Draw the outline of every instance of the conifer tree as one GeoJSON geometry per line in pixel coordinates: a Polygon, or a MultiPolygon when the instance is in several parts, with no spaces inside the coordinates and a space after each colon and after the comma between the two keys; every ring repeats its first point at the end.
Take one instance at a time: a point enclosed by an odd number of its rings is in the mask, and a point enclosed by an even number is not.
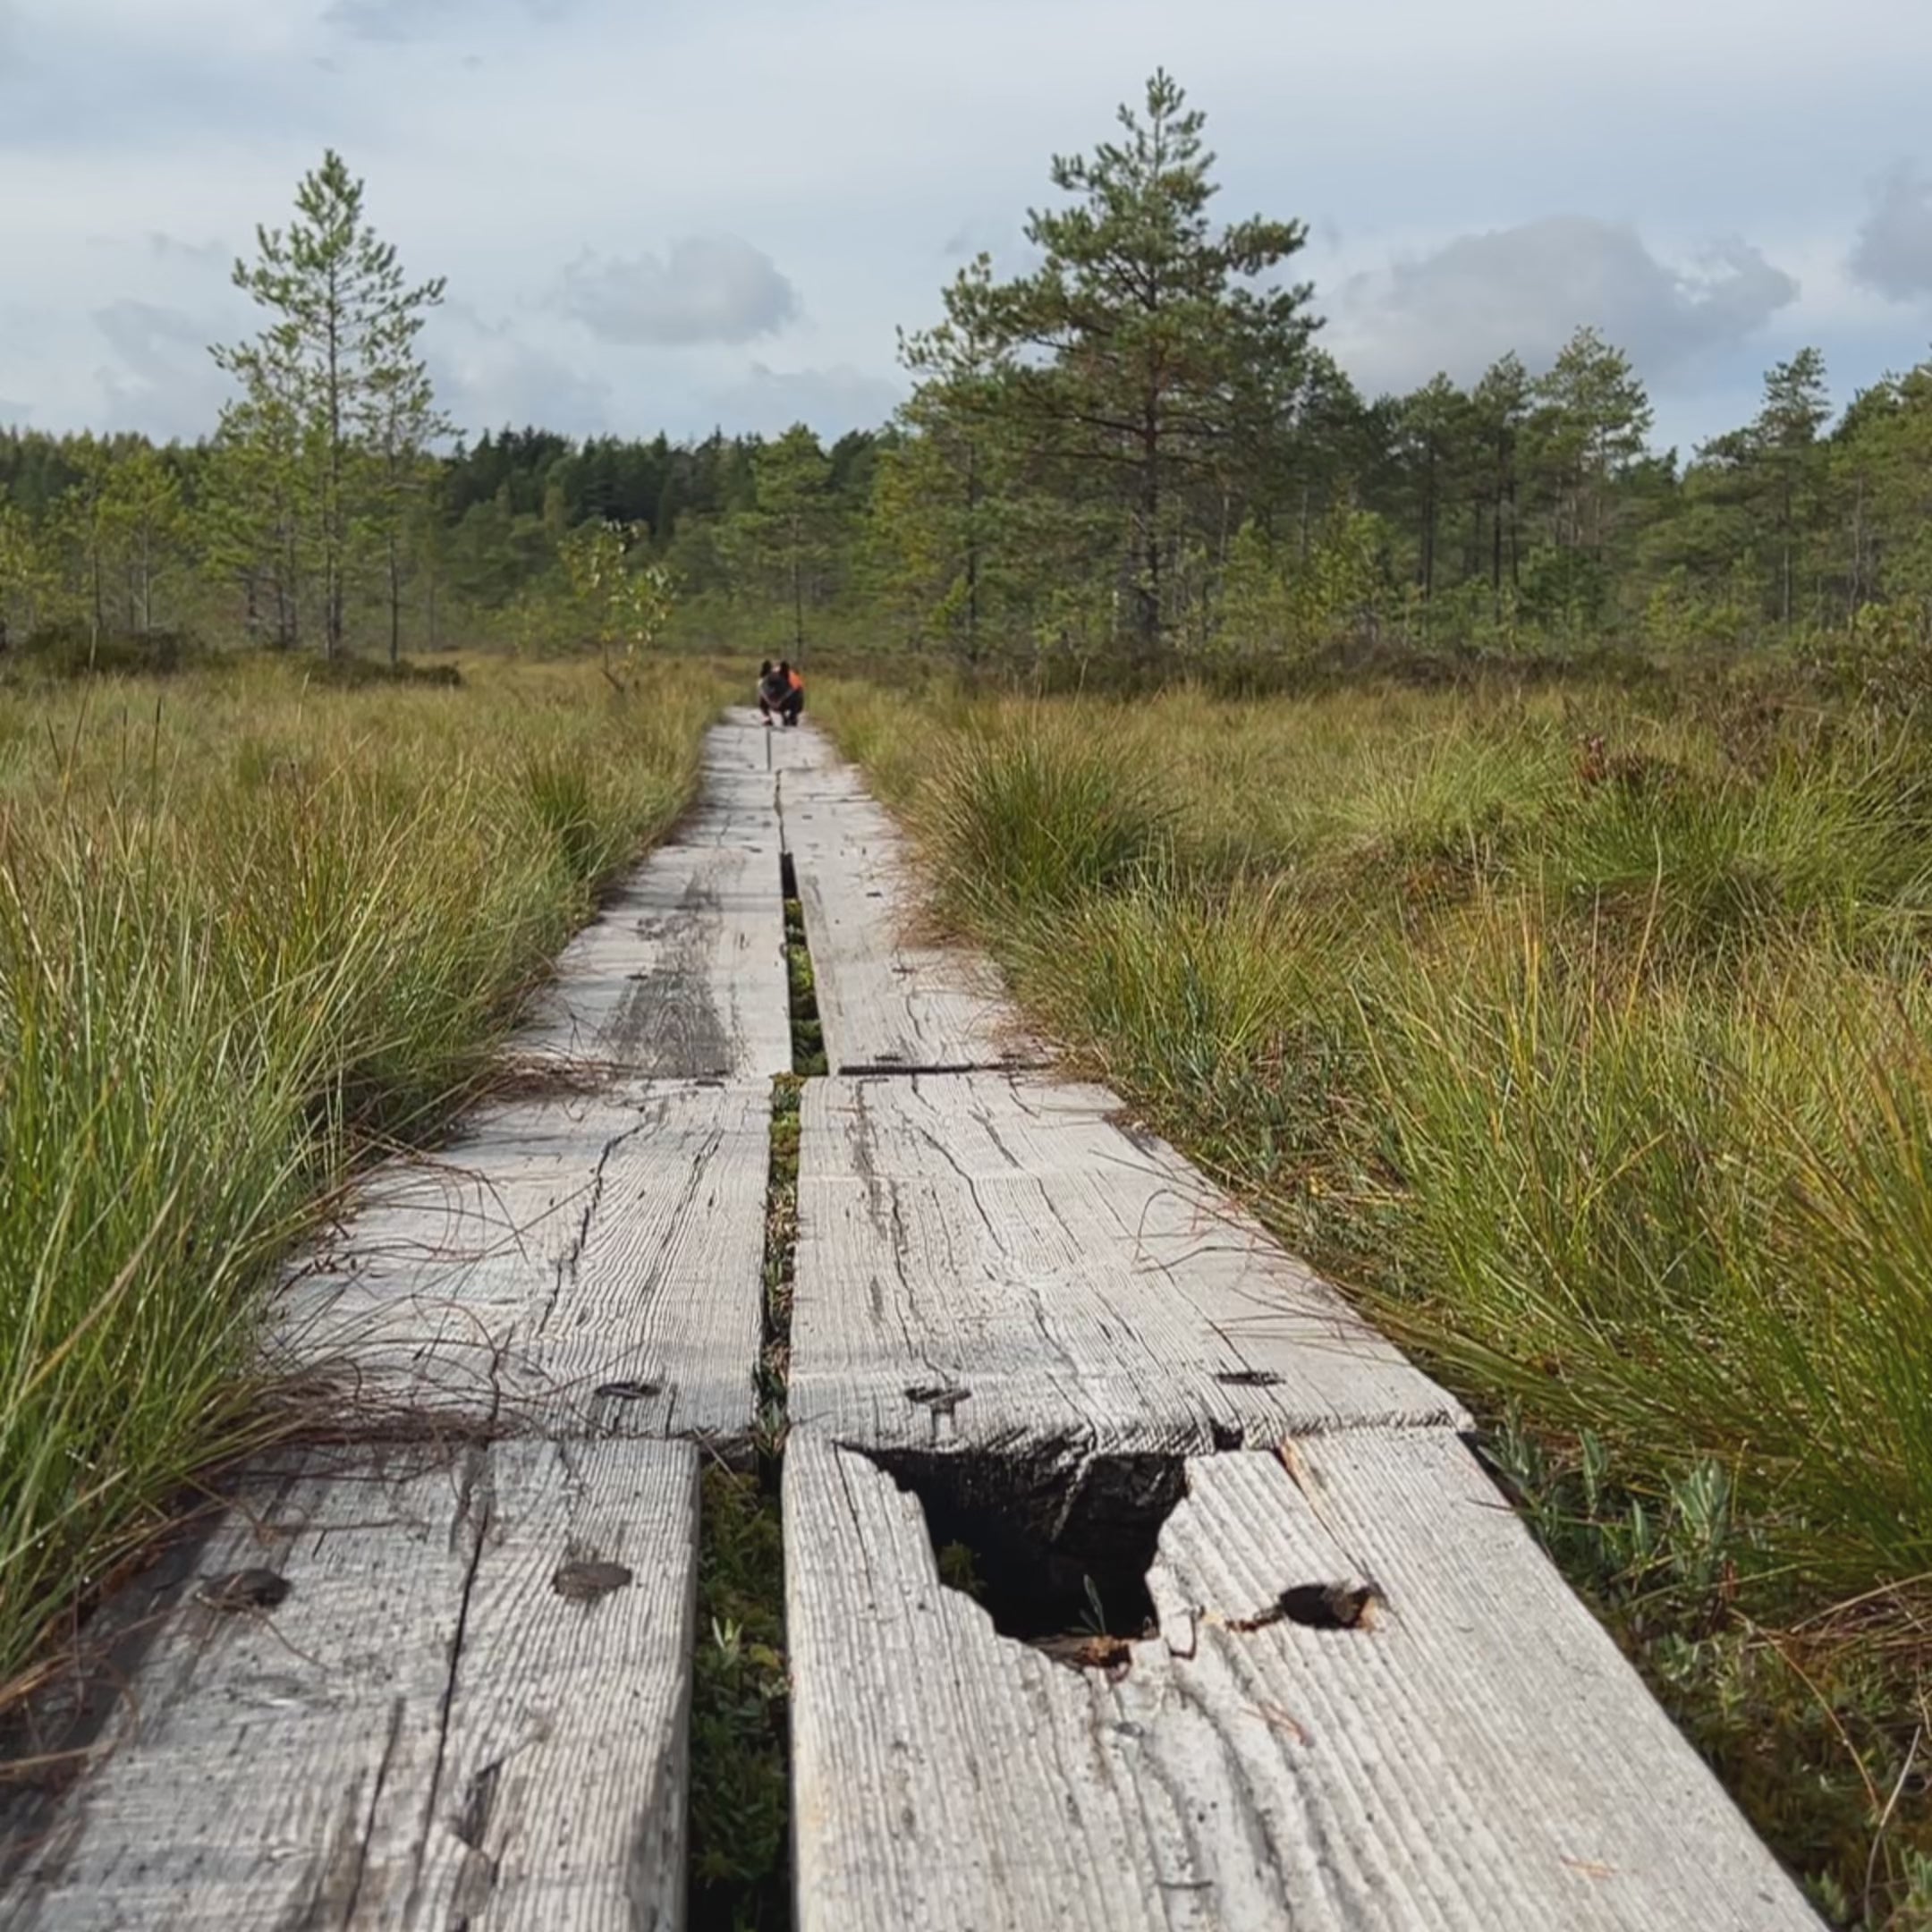
{"type": "Polygon", "coordinates": [[[233,280],[270,318],[254,342],[215,350],[216,363],[238,380],[244,394],[225,420],[225,432],[249,446],[253,462],[239,470],[251,493],[252,523],[278,536],[292,519],[318,581],[325,651],[332,657],[343,648],[355,542],[369,517],[400,513],[402,479],[412,470],[415,453],[445,431],[415,343],[423,318],[444,297],[441,279],[410,285],[393,246],[379,240],[366,218],[364,185],[333,149],[297,188],[295,217],[286,230],[259,228],[256,262],[236,262],[233,280]]]}

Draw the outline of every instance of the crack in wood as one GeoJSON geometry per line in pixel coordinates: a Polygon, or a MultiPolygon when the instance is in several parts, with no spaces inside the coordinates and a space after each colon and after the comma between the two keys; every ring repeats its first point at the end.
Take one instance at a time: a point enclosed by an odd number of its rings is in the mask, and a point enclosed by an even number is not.
{"type": "Polygon", "coordinates": [[[566,1285],[575,1285],[594,1220],[601,1205],[608,1166],[621,1148],[656,1123],[647,1119],[606,1140],[588,1186],[588,1198],[574,1237],[568,1250],[556,1261],[550,1292],[538,1318],[535,1332],[540,1336],[546,1330],[566,1285]]]}
{"type": "MultiPolygon", "coordinates": [[[[407,1699],[399,1696],[392,1701],[390,1721],[383,1754],[379,1761],[355,1857],[353,1870],[338,1922],[344,1927],[353,1925],[365,1881],[381,1802],[402,1735],[407,1707],[407,1699]]],[[[309,1923],[319,1927],[331,1921],[321,1916],[331,1903],[326,1877],[323,1887],[311,1900],[309,1923]]]]}
{"type": "Polygon", "coordinates": [[[412,1876],[409,1893],[410,1912],[414,1911],[428,1863],[428,1834],[436,1817],[448,1757],[451,1724],[471,1608],[494,1508],[494,1479],[487,1449],[466,1449],[457,1507],[450,1532],[450,1550],[455,1554],[466,1531],[470,1541],[454,1624],[448,1649],[444,1685],[438,1701],[436,1750],[430,1774],[428,1795],[421,1814],[421,1835],[412,1849],[412,1876]]]}

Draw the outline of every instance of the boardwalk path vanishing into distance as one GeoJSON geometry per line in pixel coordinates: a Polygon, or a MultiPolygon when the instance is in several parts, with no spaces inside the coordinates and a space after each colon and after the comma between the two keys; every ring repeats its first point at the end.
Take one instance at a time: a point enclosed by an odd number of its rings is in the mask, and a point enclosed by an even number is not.
{"type": "Polygon", "coordinates": [[[699,808],[572,946],[516,1050],[518,1077],[440,1155],[378,1170],[336,1238],[289,1272],[275,1345],[343,1383],[360,1445],[286,1451],[251,1466],[221,1514],[102,1611],[113,1684],[44,1715],[52,1743],[94,1736],[96,1762],[66,1789],[12,1802],[0,1926],[66,1932],[116,1928],[677,1928],[682,1922],[700,1458],[743,1459],[754,1432],[773,1078],[791,1069],[783,880],[801,898],[832,1074],[806,1085],[784,1487],[798,1922],[808,1932],[1256,1932],[1346,1928],[1777,1932],[1818,1921],[1477,1466],[1460,1408],[1100,1089],[1057,1082],[975,962],[910,945],[907,862],[894,826],[820,738],[733,716],[710,734],[699,808]]]}

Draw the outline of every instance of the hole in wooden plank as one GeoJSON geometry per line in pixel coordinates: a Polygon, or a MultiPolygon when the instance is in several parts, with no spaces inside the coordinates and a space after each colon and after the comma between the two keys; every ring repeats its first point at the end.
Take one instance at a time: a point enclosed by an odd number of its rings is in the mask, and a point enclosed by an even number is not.
{"type": "Polygon", "coordinates": [[[1374,1583],[1354,1580],[1296,1585],[1284,1590],[1274,1605],[1256,1616],[1231,1622],[1228,1627],[1238,1632],[1250,1633],[1284,1621],[1307,1628],[1329,1631],[1374,1631],[1385,1600],[1374,1583]]]}
{"type": "Polygon", "coordinates": [[[485,1767],[472,1777],[461,1810],[454,1823],[455,1833],[460,1841],[473,1851],[483,1851],[501,1773],[501,1761],[485,1767]]]}
{"type": "Polygon", "coordinates": [[[1146,1581],[1163,1526],[1185,1493],[1184,1464],[1177,1457],[1136,1456],[1072,1461],[1050,1452],[1038,1458],[869,1451],[871,1460],[919,1502],[942,1582],[976,1600],[1004,1637],[1030,1645],[1072,1667],[1116,1670],[1126,1666],[1130,1642],[1153,1633],[1157,1622],[1146,1581]]]}
{"type": "Polygon", "coordinates": [[[1214,1378],[1220,1385],[1233,1387],[1275,1387],[1282,1383],[1282,1376],[1272,1370],[1246,1368],[1238,1370],[1224,1370],[1216,1372],[1214,1378]]]}

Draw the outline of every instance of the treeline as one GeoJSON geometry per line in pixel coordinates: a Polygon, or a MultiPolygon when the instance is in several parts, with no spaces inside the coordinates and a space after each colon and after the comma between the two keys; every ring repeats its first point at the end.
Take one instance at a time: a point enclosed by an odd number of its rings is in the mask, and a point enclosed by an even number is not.
{"type": "Polygon", "coordinates": [[[913,393],[892,424],[826,445],[802,426],[781,436],[572,440],[531,427],[450,446],[416,343],[442,284],[410,285],[363,217],[361,189],[333,154],[300,188],[296,220],[235,273],[267,313],[259,339],[217,353],[241,393],[208,442],[157,450],[140,439],[0,435],[0,644],[52,631],[401,649],[494,640],[525,648],[639,648],[665,631],[752,650],[853,640],[1003,667],[1270,667],[1362,643],[1436,650],[1547,651],[1609,639],[1656,648],[1788,641],[1813,649],[1923,652],[1932,614],[1932,363],[1873,385],[1835,417],[1821,356],[1809,349],[1769,372],[1758,415],[1683,459],[1650,449],[1651,405],[1625,354],[1585,326],[1546,369],[1507,355],[1469,387],[1441,376],[1409,395],[1366,397],[1321,345],[1311,292],[1282,275],[1306,238],[1298,222],[1252,218],[1217,226],[1202,118],[1160,74],[1112,141],[1052,166],[1058,201],[1027,224],[1038,268],[1004,282],[982,258],[945,291],[942,320],[902,342],[913,393]]]}

